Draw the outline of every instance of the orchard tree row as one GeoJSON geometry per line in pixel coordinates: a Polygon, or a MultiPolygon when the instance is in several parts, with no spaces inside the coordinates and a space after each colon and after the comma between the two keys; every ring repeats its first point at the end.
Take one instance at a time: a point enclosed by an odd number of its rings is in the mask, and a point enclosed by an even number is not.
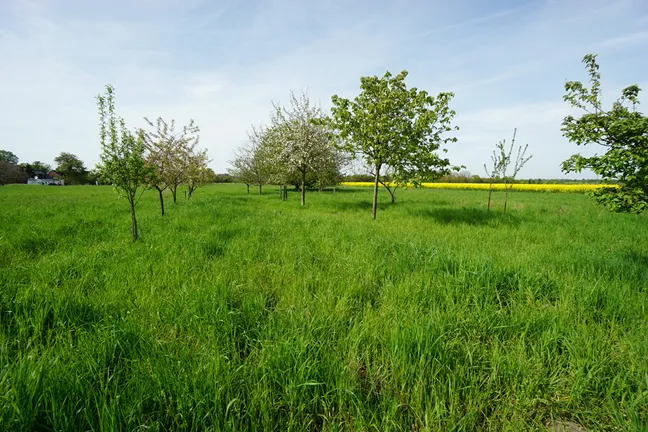
{"type": "MultiPolygon", "coordinates": [[[[373,76],[360,78],[360,92],[353,100],[332,95],[332,108],[328,113],[312,102],[306,94],[291,94],[288,106],[273,104],[268,124],[252,128],[246,145],[237,150],[231,164],[231,174],[240,182],[258,187],[260,194],[265,184],[279,185],[282,199],[287,198],[287,185],[296,185],[301,191],[301,204],[305,205],[308,186],[321,188],[337,184],[348,164],[358,161],[374,179],[372,217],[376,218],[379,185],[385,186],[394,203],[397,188],[434,180],[460,170],[462,166],[454,165],[444,156],[446,146],[456,142],[455,111],[449,107],[454,93],[442,92],[434,96],[404,83],[408,72],[403,71],[395,76],[388,72],[382,77],[373,76]]],[[[590,170],[609,184],[593,193],[595,198],[613,211],[639,213],[648,208],[648,118],[638,110],[640,88],[635,85],[627,87],[608,110],[603,108],[599,68],[595,55],[587,54],[583,60],[589,75],[589,86],[577,81],[566,82],[564,99],[573,108],[585,111],[580,117],[569,115],[563,120],[562,133],[569,141],[578,145],[599,144],[606,152],[588,157],[577,154],[562,163],[562,170],[566,173],[590,170]]],[[[158,190],[161,214],[164,214],[164,191],[169,188],[175,202],[179,185],[185,185],[189,199],[200,184],[213,180],[214,174],[207,166],[208,158],[205,150],[198,148],[199,129],[193,122],[180,128],[160,118],[154,122],[145,119],[149,129],[128,129],[123,119],[115,115],[114,88],[107,86],[105,94],[98,96],[100,119],[101,159],[97,173],[104,182],[111,184],[128,199],[132,215],[133,241],[137,238],[136,205],[139,191],[148,188],[158,190]]],[[[514,183],[516,176],[530,157],[526,155],[528,147],[519,146],[513,159],[516,131],[509,147],[503,140],[495,146],[491,166],[484,166],[490,182],[514,183]]],[[[36,164],[20,167],[14,154],[0,151],[0,184],[19,169],[25,171],[45,167],[36,164]]],[[[63,153],[58,167],[71,179],[88,171],[74,155],[63,153]]]]}
{"type": "Polygon", "coordinates": [[[449,161],[438,154],[447,150],[443,146],[457,140],[451,133],[459,128],[451,124],[455,113],[449,106],[453,93],[443,93],[433,96],[422,90],[406,87],[407,71],[394,76],[388,72],[382,77],[361,77],[361,93],[353,101],[333,95],[331,112],[328,116],[304,94],[298,97],[291,93],[289,108],[274,103],[269,125],[252,129],[246,146],[238,150],[232,164],[231,174],[245,184],[259,186],[259,193],[264,184],[279,184],[285,191],[285,185],[298,183],[301,188],[301,204],[305,205],[305,192],[309,178],[320,188],[337,182],[346,163],[351,160],[360,160],[372,174],[374,182],[372,217],[376,219],[378,186],[382,184],[389,192],[394,203],[396,188],[411,184],[418,185],[423,181],[430,181],[461,167],[452,167],[449,161]]]}
{"type": "Polygon", "coordinates": [[[199,148],[199,129],[192,120],[189,124],[177,129],[175,121],[167,122],[160,117],[154,122],[144,118],[150,129],[128,129],[124,120],[116,114],[114,88],[108,84],[104,94],[97,96],[100,121],[101,160],[97,167],[100,176],[104,182],[112,185],[119,194],[127,198],[131,213],[133,242],[138,238],[136,211],[137,202],[143,189],[154,189],[158,191],[161,215],[165,215],[164,197],[163,192],[169,188],[175,203],[179,186],[185,185],[188,199],[192,198],[194,191],[200,186],[212,180],[214,174],[208,167],[207,150],[199,148]]]}
{"type": "MultiPolygon", "coordinates": [[[[290,110],[276,105],[269,125],[253,129],[247,146],[239,149],[233,161],[231,174],[248,185],[258,185],[259,191],[267,183],[283,185],[297,181],[301,186],[303,206],[306,186],[309,176],[321,187],[339,177],[339,170],[350,160],[360,161],[374,181],[372,216],[376,218],[378,188],[381,184],[389,193],[394,204],[396,188],[411,185],[418,186],[424,181],[433,181],[463,167],[451,165],[448,159],[440,155],[447,150],[445,146],[458,140],[451,134],[459,128],[452,124],[456,112],[449,107],[454,93],[443,92],[434,97],[423,90],[406,87],[407,71],[394,76],[388,72],[382,77],[361,77],[360,94],[352,100],[333,95],[331,112],[327,115],[312,105],[305,95],[298,99],[292,94],[290,110]]],[[[569,141],[578,145],[597,144],[605,149],[605,153],[587,157],[577,154],[562,163],[563,172],[568,173],[589,170],[602,178],[607,185],[596,190],[592,195],[612,211],[640,213],[648,208],[648,118],[638,110],[640,89],[636,84],[625,88],[609,110],[603,108],[599,68],[595,55],[589,54],[582,58],[589,75],[589,87],[578,81],[567,81],[563,100],[586,113],[579,117],[567,115],[560,130],[569,141]]],[[[527,155],[528,145],[517,147],[517,154],[513,157],[517,132],[515,128],[509,148],[504,140],[497,144],[493,153],[491,166],[484,165],[491,187],[488,197],[488,211],[491,205],[492,183],[499,182],[505,183],[506,196],[504,208],[506,214],[509,190],[517,175],[532,156],[527,155]]]]}
{"type": "Polygon", "coordinates": [[[305,205],[307,186],[315,186],[321,189],[328,186],[336,185],[340,182],[343,169],[347,161],[347,156],[335,143],[326,124],[325,114],[320,107],[312,103],[305,93],[298,96],[291,92],[289,107],[273,104],[269,125],[254,127],[248,134],[247,144],[237,150],[234,159],[230,162],[232,166],[230,173],[235,179],[247,185],[249,190],[250,185],[256,186],[260,195],[265,184],[279,185],[282,199],[286,198],[287,185],[294,185],[301,190],[301,204],[305,205]]]}
{"type": "MultiPolygon", "coordinates": [[[[320,188],[337,183],[346,164],[351,160],[362,161],[374,178],[372,217],[376,219],[379,184],[387,189],[394,203],[396,189],[412,184],[416,186],[461,169],[442,156],[448,144],[458,141],[453,132],[459,129],[453,122],[456,112],[449,107],[454,93],[444,92],[434,96],[405,84],[406,70],[394,76],[388,72],[383,76],[361,77],[360,95],[351,100],[333,95],[331,112],[327,114],[305,94],[297,96],[291,92],[289,106],[274,104],[269,123],[251,130],[247,145],[238,150],[232,163],[231,174],[246,184],[258,186],[260,194],[264,184],[280,184],[282,200],[286,197],[286,185],[295,184],[301,188],[301,204],[305,206],[307,183],[314,184],[320,188]]],[[[636,85],[627,87],[608,112],[603,109],[596,55],[586,55],[583,60],[590,75],[590,89],[577,80],[565,83],[564,101],[587,112],[579,118],[569,115],[564,120],[562,130],[565,137],[579,145],[595,143],[607,148],[606,154],[589,157],[574,155],[562,164],[564,172],[578,172],[589,169],[613,185],[599,189],[594,194],[596,199],[614,211],[641,212],[648,207],[648,119],[637,110],[639,89],[636,85]]],[[[134,134],[127,130],[123,120],[115,115],[112,87],[108,86],[104,96],[99,96],[102,151],[100,173],[129,199],[133,224],[133,241],[138,237],[135,213],[137,190],[141,187],[155,188],[159,192],[161,211],[164,215],[163,190],[169,187],[175,200],[178,185],[187,184],[189,197],[198,185],[205,181],[207,157],[205,151],[197,151],[198,129],[192,122],[177,133],[173,121],[170,125],[160,118],[156,123],[147,122],[155,131],[136,130],[134,134]]],[[[498,143],[492,157],[492,168],[484,166],[491,183],[503,178],[506,184],[512,184],[517,174],[531,157],[526,155],[529,146],[518,146],[515,160],[513,156],[517,130],[507,150],[505,140],[498,143]]],[[[510,189],[506,188],[505,213],[510,189]]]]}

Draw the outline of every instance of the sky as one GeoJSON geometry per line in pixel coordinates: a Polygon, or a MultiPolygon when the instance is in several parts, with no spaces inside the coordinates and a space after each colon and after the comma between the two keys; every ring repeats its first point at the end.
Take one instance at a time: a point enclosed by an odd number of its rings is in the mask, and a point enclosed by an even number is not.
{"type": "Polygon", "coordinates": [[[287,103],[290,91],[305,91],[328,110],[332,94],[353,99],[359,92],[360,77],[408,70],[407,84],[432,93],[454,91],[451,107],[455,110],[458,142],[447,146],[449,161],[482,176],[497,141],[510,138],[517,127],[517,144],[527,144],[533,157],[519,174],[520,178],[573,178],[594,177],[587,173],[564,176],[559,164],[573,153],[592,154],[602,148],[577,147],[560,135],[561,119],[572,111],[562,99],[566,80],[588,80],[581,59],[587,53],[598,53],[605,102],[610,104],[625,86],[636,84],[648,89],[648,0],[473,0],[441,1],[324,0],[314,1],[279,0],[219,1],[201,0],[0,0],[0,148],[14,152],[22,162],[43,161],[51,164],[61,151],[77,154],[90,169],[99,159],[98,117],[95,97],[110,83],[116,88],[117,113],[133,128],[146,126],[143,117],[173,119],[183,125],[193,118],[201,129],[201,146],[207,149],[215,172],[226,172],[234,150],[245,143],[250,126],[268,124],[272,102],[287,103]]]}

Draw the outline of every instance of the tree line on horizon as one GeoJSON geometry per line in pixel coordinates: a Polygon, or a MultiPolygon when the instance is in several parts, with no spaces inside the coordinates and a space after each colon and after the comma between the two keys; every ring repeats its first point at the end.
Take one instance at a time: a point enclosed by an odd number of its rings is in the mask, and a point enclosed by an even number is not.
{"type": "Polygon", "coordinates": [[[25,162],[19,163],[18,157],[12,152],[5,150],[0,150],[0,184],[19,183],[27,183],[28,179],[39,178],[43,178],[43,176],[55,176],[57,180],[64,180],[65,184],[74,185],[95,184],[98,180],[98,173],[94,170],[88,170],[82,160],[72,153],[66,152],[62,152],[54,159],[55,165],[53,166],[49,164],[38,160],[30,163],[25,162]]]}
{"type": "MultiPolygon", "coordinates": [[[[64,168],[57,163],[53,166],[38,160],[31,163],[18,163],[19,159],[13,152],[0,149],[0,185],[7,184],[23,184],[40,174],[48,174],[53,171],[68,185],[102,185],[106,184],[100,179],[99,174],[95,169],[87,169],[84,162],[71,153],[62,152],[61,155],[73,161],[71,165],[81,168],[69,175],[64,168]]],[[[346,182],[362,182],[369,183],[374,181],[374,177],[366,172],[365,167],[356,167],[349,170],[335,173],[331,178],[336,181],[328,183],[319,183],[314,176],[307,175],[306,188],[322,190],[346,182]]],[[[430,182],[447,183],[504,183],[506,179],[498,177],[491,178],[474,174],[467,170],[462,170],[444,175],[430,182]]],[[[520,184],[571,184],[575,183],[594,184],[600,184],[606,181],[602,179],[583,178],[579,179],[549,178],[523,178],[508,182],[520,184]]],[[[207,183],[242,183],[248,186],[259,186],[242,175],[236,175],[236,168],[230,168],[227,172],[217,173],[208,167],[209,174],[207,183]]],[[[297,178],[292,178],[288,184],[298,191],[300,185],[297,178]]],[[[390,175],[384,175],[383,179],[386,183],[391,181],[390,175]]],[[[244,146],[236,150],[235,157],[239,155],[244,146]]]]}

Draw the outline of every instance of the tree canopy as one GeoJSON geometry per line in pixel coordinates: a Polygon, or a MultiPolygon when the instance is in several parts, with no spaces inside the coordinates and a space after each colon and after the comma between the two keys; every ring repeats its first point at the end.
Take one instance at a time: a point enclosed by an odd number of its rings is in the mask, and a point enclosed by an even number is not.
{"type": "Polygon", "coordinates": [[[241,147],[236,151],[233,160],[229,163],[233,166],[230,172],[233,177],[244,184],[258,186],[259,195],[262,193],[262,187],[269,182],[272,168],[269,160],[266,127],[253,127],[248,134],[248,140],[245,146],[241,147]]]}
{"type": "Polygon", "coordinates": [[[622,90],[621,95],[608,111],[604,110],[602,100],[599,67],[596,60],[596,55],[588,54],[582,58],[589,75],[589,88],[579,81],[570,81],[565,84],[566,93],[563,98],[572,107],[586,112],[579,117],[569,115],[565,117],[561,129],[564,136],[577,145],[597,144],[605,149],[605,154],[586,157],[577,153],[562,163],[562,171],[567,172],[580,172],[585,169],[589,169],[610,183],[617,183],[597,190],[592,194],[598,201],[613,211],[639,213],[648,208],[648,118],[638,110],[640,88],[636,85],[629,86],[622,90]]]}
{"type": "Polygon", "coordinates": [[[147,183],[149,187],[157,190],[159,195],[161,214],[165,215],[164,206],[163,191],[168,188],[172,194],[175,203],[177,199],[177,187],[186,182],[190,198],[195,189],[209,178],[206,165],[208,161],[206,150],[199,150],[197,146],[199,141],[199,129],[192,120],[185,126],[176,131],[176,121],[167,122],[159,116],[155,123],[146,118],[145,120],[153,130],[148,131],[143,134],[145,142],[145,164],[147,168],[147,183]]]}
{"type": "Polygon", "coordinates": [[[124,119],[117,116],[115,109],[114,94],[114,88],[107,84],[104,95],[98,95],[97,100],[99,109],[100,125],[101,161],[98,167],[101,176],[107,183],[112,184],[116,191],[125,196],[128,200],[131,212],[132,226],[132,238],[134,242],[138,239],[137,223],[135,209],[137,201],[137,192],[145,184],[148,177],[148,169],[144,159],[145,146],[144,131],[139,130],[134,133],[127,129],[124,119]]]}
{"type": "Polygon", "coordinates": [[[285,172],[298,175],[301,188],[301,204],[305,206],[306,177],[310,173],[322,173],[330,169],[336,159],[336,151],[332,144],[324,122],[324,113],[320,107],[312,102],[307,94],[303,93],[298,96],[291,92],[290,97],[290,105],[286,108],[275,103],[273,114],[271,118],[272,126],[267,132],[271,148],[268,154],[271,160],[271,164],[276,167],[285,166],[285,172]]]}
{"type": "Polygon", "coordinates": [[[421,182],[449,172],[451,168],[449,159],[440,157],[437,151],[445,144],[456,141],[455,137],[447,136],[446,133],[459,129],[450,125],[456,113],[448,105],[454,93],[444,92],[440,93],[435,97],[414,87],[408,89],[405,82],[408,72],[404,71],[393,77],[389,71],[382,77],[373,76],[361,78],[361,92],[353,101],[334,95],[332,99],[332,125],[341,143],[341,147],[355,157],[362,156],[374,169],[374,192],[372,214],[375,220],[377,207],[377,193],[381,170],[385,166],[391,167],[393,181],[406,184],[411,183],[417,186],[421,182]]]}
{"type": "Polygon", "coordinates": [[[66,152],[61,152],[55,159],[56,166],[55,171],[62,176],[67,184],[83,184],[87,183],[87,179],[88,171],[83,163],[76,155],[66,152]]]}
{"type": "Polygon", "coordinates": [[[0,161],[3,161],[8,163],[12,165],[17,165],[19,161],[19,159],[13,152],[5,150],[0,150],[0,161]]]}
{"type": "Polygon", "coordinates": [[[39,161],[35,161],[31,163],[21,163],[20,166],[25,172],[29,177],[35,176],[37,172],[41,172],[48,173],[53,169],[49,164],[39,161]]]}

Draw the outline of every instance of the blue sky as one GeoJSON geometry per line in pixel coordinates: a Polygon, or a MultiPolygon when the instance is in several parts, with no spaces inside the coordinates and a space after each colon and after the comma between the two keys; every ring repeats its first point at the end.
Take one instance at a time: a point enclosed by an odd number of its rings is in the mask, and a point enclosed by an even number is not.
{"type": "Polygon", "coordinates": [[[0,0],[0,148],[15,152],[23,163],[40,160],[51,163],[60,151],[74,152],[91,168],[97,162],[99,150],[95,97],[108,82],[116,86],[118,111],[131,127],[144,126],[143,117],[163,117],[185,123],[192,117],[202,129],[201,144],[208,149],[214,170],[224,172],[234,149],[244,143],[250,126],[267,123],[272,101],[286,101],[290,90],[306,90],[327,109],[332,93],[351,98],[359,92],[359,77],[409,70],[408,85],[434,92],[455,91],[452,107],[457,111],[458,142],[447,149],[452,163],[465,165],[473,174],[481,174],[496,142],[511,136],[513,128],[518,127],[518,144],[528,144],[533,158],[519,175],[526,178],[561,177],[560,162],[579,149],[560,136],[560,121],[571,110],[562,100],[564,81],[587,78],[580,59],[588,52],[599,53],[605,98],[610,103],[625,85],[636,84],[648,89],[648,4],[645,0],[413,1],[298,1],[116,0],[109,2],[81,0],[0,0]]]}

